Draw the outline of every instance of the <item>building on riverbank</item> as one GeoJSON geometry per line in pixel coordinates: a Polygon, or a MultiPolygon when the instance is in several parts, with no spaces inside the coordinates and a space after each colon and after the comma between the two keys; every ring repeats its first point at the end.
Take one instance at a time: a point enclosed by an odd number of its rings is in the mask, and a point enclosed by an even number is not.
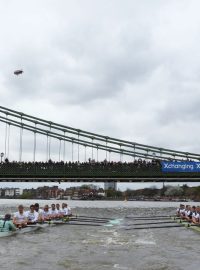
{"type": "Polygon", "coordinates": [[[0,196],[4,198],[17,198],[21,196],[23,192],[23,189],[17,188],[2,188],[4,189],[0,189],[0,196]]]}

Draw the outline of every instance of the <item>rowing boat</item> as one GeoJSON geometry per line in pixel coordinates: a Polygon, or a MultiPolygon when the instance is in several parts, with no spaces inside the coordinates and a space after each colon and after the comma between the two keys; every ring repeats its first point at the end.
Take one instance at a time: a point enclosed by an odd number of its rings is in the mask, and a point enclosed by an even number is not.
{"type": "Polygon", "coordinates": [[[0,238],[5,237],[11,236],[17,234],[17,231],[1,231],[0,234],[0,238]]]}
{"type": "Polygon", "coordinates": [[[36,225],[28,225],[27,227],[21,228],[17,228],[17,230],[15,231],[0,231],[0,238],[5,237],[12,236],[17,234],[21,234],[33,232],[46,227],[50,225],[48,224],[38,224],[36,225]]]}
{"type": "Polygon", "coordinates": [[[50,226],[59,225],[73,225],[84,226],[82,225],[91,226],[111,226],[120,224],[122,219],[99,219],[85,218],[81,219],[77,218],[69,217],[65,219],[57,219],[48,221],[44,221],[44,223],[38,223],[31,225],[27,225],[27,226],[23,228],[19,228],[15,231],[0,231],[0,238],[2,237],[13,236],[11,235],[22,234],[32,232],[37,230],[43,228],[50,226]]]}
{"type": "Polygon", "coordinates": [[[197,232],[200,233],[200,226],[199,226],[196,224],[192,224],[186,221],[182,220],[179,218],[173,218],[175,217],[171,218],[181,225],[189,229],[193,229],[192,230],[197,232]]]}

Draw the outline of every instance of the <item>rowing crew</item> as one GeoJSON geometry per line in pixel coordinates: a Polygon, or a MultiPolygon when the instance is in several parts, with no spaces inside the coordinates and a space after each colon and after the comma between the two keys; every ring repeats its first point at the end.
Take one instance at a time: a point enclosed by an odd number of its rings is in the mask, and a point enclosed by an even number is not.
{"type": "Polygon", "coordinates": [[[193,206],[187,205],[185,206],[184,204],[180,204],[180,206],[177,210],[176,212],[177,216],[184,220],[189,221],[187,222],[191,222],[195,224],[200,224],[200,206],[193,206]]]}
{"type": "Polygon", "coordinates": [[[62,203],[61,209],[59,204],[51,204],[51,208],[50,209],[48,205],[45,205],[43,209],[40,209],[39,204],[37,203],[35,204],[30,206],[30,210],[24,212],[24,208],[22,204],[18,206],[18,210],[19,211],[14,214],[13,221],[11,220],[11,216],[10,214],[6,214],[4,218],[5,219],[0,220],[0,232],[11,231],[15,231],[17,227],[20,228],[25,227],[29,224],[34,224],[38,222],[42,222],[47,221],[54,219],[59,219],[64,217],[68,217],[72,215],[72,212],[70,208],[66,203],[62,203]]]}
{"type": "Polygon", "coordinates": [[[15,213],[13,219],[13,223],[17,226],[24,226],[27,224],[48,221],[52,219],[59,219],[67,216],[71,216],[72,214],[71,210],[66,203],[62,203],[62,207],[60,209],[60,204],[51,204],[51,208],[50,209],[48,205],[45,205],[41,210],[38,203],[35,204],[30,206],[30,210],[26,211],[24,211],[24,209],[23,205],[19,205],[18,208],[18,212],[15,213]]]}

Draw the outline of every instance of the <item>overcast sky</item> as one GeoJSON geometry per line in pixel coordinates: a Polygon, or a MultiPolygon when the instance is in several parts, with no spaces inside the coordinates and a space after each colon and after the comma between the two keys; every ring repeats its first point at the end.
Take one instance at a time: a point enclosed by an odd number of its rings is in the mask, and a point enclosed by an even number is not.
{"type": "MultiPolygon", "coordinates": [[[[150,145],[200,153],[200,127],[199,123],[200,111],[200,18],[199,14],[200,4],[199,0],[139,0],[43,0],[36,0],[32,1],[22,0],[0,0],[0,105],[49,120],[93,132],[150,145]],[[20,76],[14,76],[12,71],[23,68],[24,74],[20,76]]],[[[1,131],[1,147],[3,148],[4,136],[1,131]]]]}

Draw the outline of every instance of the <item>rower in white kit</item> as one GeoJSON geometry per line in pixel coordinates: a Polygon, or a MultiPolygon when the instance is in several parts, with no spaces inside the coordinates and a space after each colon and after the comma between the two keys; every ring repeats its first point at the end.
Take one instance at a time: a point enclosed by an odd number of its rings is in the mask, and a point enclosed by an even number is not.
{"type": "Polygon", "coordinates": [[[62,214],[64,216],[71,216],[72,214],[71,208],[69,207],[68,206],[66,203],[62,203],[61,215],[62,214]]]}
{"type": "Polygon", "coordinates": [[[17,227],[24,227],[26,226],[28,221],[26,213],[25,213],[23,205],[19,205],[18,208],[18,213],[17,211],[14,215],[13,222],[17,227]]]}
{"type": "Polygon", "coordinates": [[[72,216],[72,211],[70,207],[69,208],[68,204],[65,204],[65,209],[68,216],[72,216]]]}
{"type": "Polygon", "coordinates": [[[46,204],[41,212],[40,214],[39,212],[39,220],[42,221],[46,221],[51,219],[51,213],[49,209],[49,206],[47,205],[46,204]]]}
{"type": "Polygon", "coordinates": [[[36,206],[32,205],[30,206],[30,210],[26,211],[26,215],[27,217],[28,223],[36,223],[38,220],[38,216],[39,216],[38,212],[35,211],[35,207],[36,206]]]}
{"type": "Polygon", "coordinates": [[[56,214],[58,218],[62,217],[62,212],[60,208],[60,204],[58,202],[56,205],[56,214]]]}
{"type": "Polygon", "coordinates": [[[54,219],[58,217],[57,212],[56,206],[53,202],[53,204],[51,204],[51,209],[49,209],[51,219],[54,219]]]}

